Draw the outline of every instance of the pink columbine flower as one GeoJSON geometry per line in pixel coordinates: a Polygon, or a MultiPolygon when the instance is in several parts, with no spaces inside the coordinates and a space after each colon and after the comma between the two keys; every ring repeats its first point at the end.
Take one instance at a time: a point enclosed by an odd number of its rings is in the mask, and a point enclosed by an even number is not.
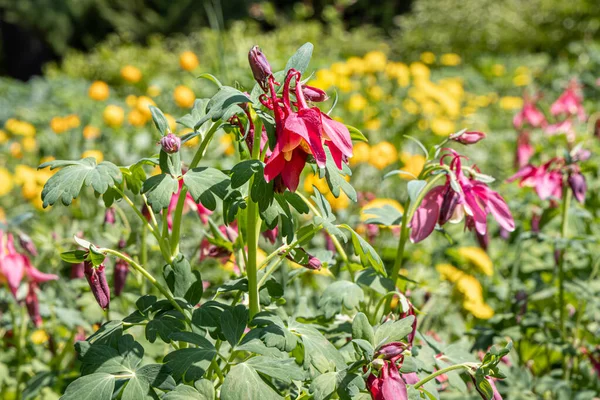
{"type": "MultiPolygon", "coordinates": [[[[212,212],[206,208],[200,203],[196,203],[190,193],[188,192],[185,199],[183,212],[186,212],[190,210],[195,210],[198,214],[202,223],[206,224],[208,221],[208,216],[212,214],[212,212]]],[[[181,191],[183,184],[183,180],[179,180],[179,188],[177,192],[172,195],[169,205],[167,209],[167,221],[169,229],[172,229],[173,219],[172,214],[175,210],[179,199],[179,194],[181,191]]],[[[151,212],[150,210],[147,211],[151,212]]]]}
{"type": "Polygon", "coordinates": [[[515,129],[520,130],[526,125],[533,128],[545,127],[547,123],[544,114],[537,108],[536,103],[537,97],[531,98],[528,96],[524,96],[524,104],[522,110],[515,115],[513,119],[513,125],[515,129]]]}
{"type": "Polygon", "coordinates": [[[583,106],[583,97],[581,94],[581,86],[574,80],[569,83],[569,84],[565,90],[551,106],[550,110],[553,115],[556,116],[560,115],[573,116],[577,115],[580,121],[585,121],[586,115],[583,106]]]}
{"type": "Polygon", "coordinates": [[[272,244],[275,244],[278,235],[279,229],[277,225],[274,229],[268,229],[262,232],[262,236],[268,241],[272,244]]]}
{"type": "Polygon", "coordinates": [[[529,133],[523,132],[518,136],[517,141],[516,157],[515,161],[516,165],[520,168],[528,164],[530,160],[534,153],[534,149],[530,142],[529,137],[529,133]]]}
{"type": "Polygon", "coordinates": [[[534,166],[530,164],[524,166],[514,175],[507,179],[507,183],[519,180],[519,187],[533,187],[541,200],[545,200],[553,198],[558,200],[562,195],[562,189],[563,179],[561,171],[564,161],[558,158],[554,158],[539,167],[534,166]]]}
{"type": "Polygon", "coordinates": [[[443,164],[445,158],[450,157],[451,161],[449,167],[456,177],[456,182],[460,188],[460,193],[451,186],[451,179],[448,174],[445,184],[432,189],[426,194],[410,222],[411,232],[410,238],[413,243],[421,242],[432,233],[437,224],[443,225],[447,222],[459,222],[465,215],[473,219],[467,223],[471,223],[477,234],[484,235],[487,231],[487,215],[491,213],[500,226],[509,231],[513,231],[515,227],[512,215],[504,199],[496,192],[492,190],[484,183],[476,180],[474,176],[467,177],[462,169],[461,158],[455,151],[448,149],[448,153],[442,156],[440,163],[443,164]]]}
{"type": "Polygon", "coordinates": [[[477,132],[473,131],[474,132],[464,132],[458,135],[454,135],[450,136],[450,139],[464,145],[469,145],[474,144],[482,140],[486,137],[485,133],[481,132],[477,132]]]}

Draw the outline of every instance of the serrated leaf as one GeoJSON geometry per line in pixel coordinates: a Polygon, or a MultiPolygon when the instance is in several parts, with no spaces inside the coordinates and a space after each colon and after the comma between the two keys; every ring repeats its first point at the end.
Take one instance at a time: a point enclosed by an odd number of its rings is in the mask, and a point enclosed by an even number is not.
{"type": "Polygon", "coordinates": [[[412,331],[412,327],[415,317],[411,315],[400,320],[396,321],[387,321],[378,327],[375,332],[374,344],[378,347],[388,343],[400,341],[406,337],[412,331]]]}
{"type": "Polygon", "coordinates": [[[198,121],[194,125],[194,129],[196,130],[207,121],[211,120],[214,122],[220,119],[233,107],[237,107],[238,104],[250,102],[250,99],[243,93],[233,87],[225,86],[221,86],[219,90],[209,101],[206,106],[206,114],[198,121]]]}
{"type": "Polygon", "coordinates": [[[352,339],[361,339],[366,341],[374,345],[374,330],[365,314],[360,312],[355,315],[352,325],[352,339]]]}
{"type": "Polygon", "coordinates": [[[338,226],[341,228],[348,230],[351,234],[354,251],[355,254],[359,256],[361,263],[365,268],[370,266],[383,276],[388,276],[382,260],[379,255],[371,245],[348,225],[344,224],[338,226]]]}
{"type": "Polygon", "coordinates": [[[150,105],[148,107],[151,113],[153,121],[161,136],[166,136],[169,132],[169,125],[167,120],[162,111],[157,107],[150,105]]]}
{"type": "Polygon", "coordinates": [[[151,389],[147,381],[139,379],[134,375],[127,383],[122,393],[121,400],[153,400],[157,399],[157,396],[153,389],[151,389]]]}
{"type": "Polygon", "coordinates": [[[264,164],[261,161],[252,159],[243,161],[235,165],[231,170],[231,187],[235,189],[240,187],[250,180],[251,177],[255,174],[260,173],[262,174],[264,164]]]}
{"type": "Polygon", "coordinates": [[[194,388],[190,386],[181,384],[177,386],[174,390],[167,393],[162,397],[162,400],[212,400],[212,398],[209,398],[204,395],[200,393],[194,388]]]}
{"type": "Polygon", "coordinates": [[[222,332],[226,339],[232,347],[235,347],[241,338],[247,325],[248,319],[248,311],[246,307],[242,305],[238,305],[231,310],[226,310],[221,314],[220,321],[222,332]]]}
{"type": "Polygon", "coordinates": [[[281,400],[284,398],[280,395],[263,380],[251,364],[245,362],[232,367],[227,375],[221,389],[221,400],[281,400]]]}
{"type": "Polygon", "coordinates": [[[370,224],[376,224],[386,226],[393,226],[400,225],[403,215],[397,208],[388,204],[377,208],[370,208],[363,211],[364,215],[373,216],[365,220],[365,223],[370,224]]]}
{"type": "Polygon", "coordinates": [[[330,371],[333,365],[338,370],[344,369],[346,366],[344,359],[340,352],[314,327],[300,323],[296,321],[291,321],[289,325],[289,330],[294,333],[300,336],[303,345],[304,357],[304,365],[305,369],[311,366],[322,373],[330,371]]]}
{"type": "Polygon", "coordinates": [[[215,196],[224,199],[227,194],[227,189],[230,183],[229,177],[221,171],[217,169],[208,167],[201,167],[188,170],[183,177],[185,185],[188,187],[190,193],[196,202],[201,202],[207,208],[214,211],[217,205],[215,196]]]}
{"type": "Polygon", "coordinates": [[[42,191],[43,208],[54,205],[59,199],[63,205],[67,206],[71,204],[72,200],[78,197],[84,185],[92,187],[96,193],[103,194],[107,191],[109,187],[122,182],[122,174],[118,167],[111,163],[104,161],[98,164],[93,157],[88,157],[78,161],[64,161],[58,160],[41,164],[37,169],[42,169],[49,166],[50,169],[63,168],[47,180],[42,191]]]}
{"type": "Polygon", "coordinates": [[[215,301],[209,301],[204,303],[199,307],[194,310],[192,317],[192,323],[194,327],[206,332],[210,333],[212,337],[218,337],[221,333],[220,317],[223,312],[231,308],[229,305],[220,303],[215,301]]]}
{"type": "Polygon", "coordinates": [[[315,400],[325,400],[329,398],[336,391],[337,387],[337,372],[329,372],[320,375],[316,377],[313,381],[310,386],[310,391],[313,396],[315,400]]]}
{"type": "Polygon", "coordinates": [[[296,363],[294,359],[280,359],[263,356],[256,356],[258,357],[253,357],[246,361],[246,364],[251,366],[259,373],[278,380],[288,383],[292,383],[292,380],[296,380],[300,381],[304,379],[305,375],[303,370],[296,363]]]}
{"type": "Polygon", "coordinates": [[[327,287],[320,299],[318,304],[319,310],[324,311],[325,318],[329,319],[341,312],[344,308],[350,310],[357,308],[360,302],[364,300],[364,295],[363,291],[359,286],[352,282],[346,281],[337,281],[327,287]]]}
{"type": "Polygon", "coordinates": [[[157,175],[151,177],[144,182],[142,188],[142,193],[147,195],[148,202],[154,212],[157,213],[169,206],[172,195],[178,191],[179,187],[177,179],[170,175],[165,173],[157,175]]]}
{"type": "Polygon", "coordinates": [[[140,379],[144,380],[151,386],[163,390],[171,390],[175,389],[175,382],[171,375],[172,369],[165,364],[147,364],[136,370],[136,376],[140,379]]]}
{"type": "Polygon", "coordinates": [[[146,337],[151,343],[155,342],[158,336],[166,343],[170,343],[170,336],[175,332],[185,329],[185,320],[183,316],[179,311],[171,310],[166,312],[157,314],[146,326],[145,331],[146,337]]]}
{"type": "Polygon", "coordinates": [[[179,254],[171,265],[166,265],[163,274],[169,288],[175,297],[183,298],[193,305],[197,305],[200,300],[203,293],[203,286],[200,272],[195,270],[193,272],[189,261],[181,254],[179,254]]]}
{"type": "Polygon", "coordinates": [[[201,378],[206,370],[210,365],[212,360],[216,354],[216,350],[213,345],[209,343],[210,346],[206,344],[193,348],[186,348],[177,350],[167,354],[164,359],[165,364],[171,368],[173,378],[177,381],[183,378],[187,381],[194,381],[201,378]]]}
{"type": "Polygon", "coordinates": [[[69,384],[64,394],[61,398],[63,400],[111,400],[115,384],[115,379],[113,375],[105,373],[95,373],[81,377],[69,384]]]}
{"type": "Polygon", "coordinates": [[[331,154],[329,147],[325,146],[326,157],[327,155],[325,168],[320,170],[319,175],[320,178],[325,177],[329,188],[332,194],[337,198],[340,196],[340,189],[347,195],[349,199],[356,203],[357,197],[356,191],[349,182],[346,181],[345,176],[351,176],[351,170],[346,164],[342,164],[342,170],[340,171],[336,165],[331,154]]]}

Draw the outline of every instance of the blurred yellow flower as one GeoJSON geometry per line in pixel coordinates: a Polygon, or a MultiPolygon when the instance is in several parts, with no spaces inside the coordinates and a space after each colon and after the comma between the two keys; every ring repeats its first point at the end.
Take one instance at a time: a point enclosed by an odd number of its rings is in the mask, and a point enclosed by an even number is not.
{"type": "Polygon", "coordinates": [[[368,93],[369,97],[376,101],[380,101],[383,97],[384,93],[383,89],[380,86],[376,85],[374,86],[373,86],[368,89],[368,93]]]}
{"type": "Polygon", "coordinates": [[[127,106],[132,108],[136,106],[137,102],[137,96],[131,94],[126,97],[125,101],[127,105],[127,106]]]}
{"type": "Polygon", "coordinates": [[[22,158],[23,154],[22,152],[22,148],[21,144],[17,142],[13,142],[10,146],[9,148],[11,156],[18,159],[22,158]]]}
{"type": "Polygon", "coordinates": [[[159,86],[155,85],[150,85],[152,86],[149,86],[146,92],[148,96],[152,97],[156,97],[160,95],[161,92],[161,88],[159,86]]]}
{"type": "Polygon", "coordinates": [[[310,83],[313,85],[324,90],[326,90],[335,85],[337,79],[336,74],[331,71],[327,69],[321,69],[315,73],[316,79],[310,83]]]}
{"type": "Polygon", "coordinates": [[[372,51],[367,53],[364,57],[365,69],[369,72],[375,72],[382,71],[385,69],[387,61],[387,57],[384,52],[378,51],[372,51]]]}
{"type": "Polygon", "coordinates": [[[139,82],[142,78],[142,74],[141,71],[137,68],[133,66],[129,65],[127,65],[122,68],[120,72],[122,78],[131,83],[135,83],[139,82]]]}
{"type": "Polygon", "coordinates": [[[36,139],[33,137],[24,137],[22,141],[22,146],[24,151],[27,152],[32,152],[36,149],[37,145],[36,139]]]}
{"type": "Polygon", "coordinates": [[[455,126],[454,122],[446,118],[439,117],[433,119],[430,124],[430,127],[433,133],[439,136],[448,136],[455,132],[455,126]]]}
{"type": "Polygon", "coordinates": [[[121,107],[114,105],[108,105],[103,112],[103,119],[106,125],[113,127],[119,127],[123,123],[124,117],[124,111],[121,107]]]}
{"type": "Polygon", "coordinates": [[[79,116],[72,114],[64,117],[53,117],[50,122],[50,126],[53,131],[58,134],[62,133],[71,129],[79,127],[80,123],[79,116]]]}
{"type": "Polygon", "coordinates": [[[430,69],[424,64],[420,62],[412,62],[409,67],[411,75],[416,79],[423,80],[428,80],[430,76],[430,69]]]}
{"type": "Polygon", "coordinates": [[[5,211],[1,206],[0,209],[0,221],[5,222],[6,220],[6,215],[5,211]]]}
{"type": "Polygon", "coordinates": [[[414,115],[418,113],[419,111],[419,107],[415,101],[409,99],[405,99],[402,103],[403,108],[405,109],[407,113],[414,115]]]}
{"type": "Polygon", "coordinates": [[[84,158],[90,157],[95,158],[97,163],[101,163],[104,159],[103,153],[101,151],[97,150],[86,150],[81,156],[82,160],[84,158]]]}
{"type": "Polygon", "coordinates": [[[486,252],[480,247],[471,246],[469,247],[462,247],[457,249],[456,253],[459,258],[464,261],[470,263],[474,266],[481,272],[488,276],[493,276],[493,265],[492,261],[486,252]]]}
{"type": "Polygon", "coordinates": [[[94,126],[90,125],[86,125],[83,130],[83,137],[88,140],[98,139],[97,138],[101,136],[99,135],[101,134],[100,129],[94,126]]]}
{"type": "Polygon", "coordinates": [[[13,179],[10,173],[6,168],[0,167],[0,196],[3,196],[7,194],[12,190],[13,186],[13,179]]]}
{"type": "Polygon", "coordinates": [[[422,131],[423,131],[429,128],[429,123],[428,121],[424,119],[420,119],[417,124],[418,129],[422,131]]]}
{"type": "Polygon", "coordinates": [[[36,132],[35,127],[31,124],[27,122],[14,119],[15,118],[9,118],[5,124],[5,128],[12,133],[16,135],[25,136],[34,136],[36,132]]]}
{"type": "Polygon", "coordinates": [[[365,128],[368,130],[379,130],[381,127],[381,122],[379,119],[375,118],[370,120],[365,123],[365,128]]]}
{"type": "Polygon", "coordinates": [[[347,103],[347,109],[350,111],[359,111],[364,110],[367,105],[367,100],[360,94],[356,93],[351,96],[347,103]]]}
{"type": "Polygon", "coordinates": [[[8,141],[9,137],[7,133],[3,130],[0,130],[0,145],[4,144],[8,141]]]}
{"type": "MultiPolygon", "coordinates": [[[[426,160],[424,155],[418,154],[413,155],[413,154],[406,152],[402,152],[399,158],[403,165],[402,170],[408,172],[417,178],[423,169],[426,160]]],[[[399,177],[406,180],[410,180],[415,179],[410,176],[405,174],[399,174],[399,177]]]]}
{"type": "Polygon", "coordinates": [[[514,96],[505,96],[500,98],[500,100],[499,104],[502,109],[507,110],[516,110],[522,108],[523,104],[523,102],[522,98],[514,96]]]}
{"type": "Polygon", "coordinates": [[[370,158],[370,147],[367,143],[363,142],[359,142],[354,145],[353,150],[353,155],[350,159],[350,165],[355,165],[360,163],[367,162],[370,158]]]}
{"type": "Polygon", "coordinates": [[[402,114],[402,111],[397,107],[393,107],[390,112],[390,116],[394,119],[400,118],[402,114]]]}
{"type": "Polygon", "coordinates": [[[447,280],[454,284],[456,289],[463,297],[463,308],[479,319],[489,319],[494,315],[494,311],[490,306],[486,304],[483,298],[483,290],[479,281],[474,277],[469,275],[449,264],[437,264],[436,269],[440,274],[442,279],[447,280]]]}
{"type": "Polygon", "coordinates": [[[435,54],[431,52],[425,52],[420,55],[420,60],[426,64],[432,64],[435,62],[436,58],[435,54]]]}
{"type": "Polygon", "coordinates": [[[185,70],[187,71],[191,71],[198,67],[199,63],[198,59],[196,55],[196,54],[191,51],[184,51],[184,52],[180,54],[179,61],[180,67],[185,70]]]}
{"type": "Polygon", "coordinates": [[[173,96],[176,104],[182,108],[189,108],[193,106],[195,99],[195,95],[193,91],[188,87],[183,85],[180,85],[175,88],[173,96]]]}
{"type": "Polygon", "coordinates": [[[137,109],[133,109],[128,113],[127,118],[128,123],[136,127],[140,127],[145,125],[147,121],[147,119],[145,115],[137,109]]]}
{"type": "Polygon", "coordinates": [[[141,113],[142,113],[146,120],[149,120],[152,116],[149,106],[156,106],[156,103],[150,97],[144,96],[140,96],[137,100],[136,105],[136,109],[141,113]]]}
{"type": "Polygon", "coordinates": [[[341,191],[339,197],[336,198],[331,192],[327,193],[325,197],[330,204],[332,208],[333,211],[337,211],[345,209],[351,204],[350,200],[347,196],[343,191],[341,191]]]}
{"type": "Polygon", "coordinates": [[[330,69],[334,74],[344,76],[348,76],[352,74],[352,68],[346,63],[340,62],[336,62],[332,64],[331,63],[330,69]]]}
{"type": "Polygon", "coordinates": [[[527,66],[520,66],[515,69],[515,75],[524,74],[529,74],[530,70],[527,66]]]}
{"type": "Polygon", "coordinates": [[[440,61],[442,65],[449,66],[455,66],[460,64],[462,60],[461,61],[461,57],[457,54],[453,53],[446,53],[448,54],[444,54],[440,57],[440,61]]]}
{"type": "Polygon", "coordinates": [[[225,155],[230,156],[234,154],[235,152],[235,148],[234,148],[232,135],[228,134],[227,134],[220,136],[219,140],[222,150],[225,155]]]}
{"type": "Polygon", "coordinates": [[[177,124],[176,119],[171,115],[166,113],[164,114],[168,124],[170,132],[175,132],[177,129],[177,124]]]}
{"type": "Polygon", "coordinates": [[[366,70],[366,65],[361,58],[357,57],[354,56],[347,59],[346,64],[350,69],[352,74],[360,75],[364,73],[366,70]]]}
{"type": "Polygon", "coordinates": [[[41,329],[37,329],[30,335],[31,342],[37,345],[45,344],[49,339],[48,335],[45,331],[41,329]]]}
{"type": "Polygon", "coordinates": [[[90,86],[88,90],[88,95],[91,99],[99,101],[104,101],[109,97],[110,91],[109,86],[105,82],[101,81],[94,81],[90,86]]]}
{"type": "Polygon", "coordinates": [[[386,198],[378,198],[373,200],[372,200],[366,204],[361,208],[361,212],[360,217],[363,222],[371,218],[377,217],[373,214],[369,214],[368,210],[370,209],[381,208],[385,206],[391,206],[397,210],[401,213],[403,213],[403,208],[397,200],[386,198]]]}
{"type": "Polygon", "coordinates": [[[505,74],[506,70],[505,66],[501,64],[494,64],[491,69],[492,74],[497,77],[503,76],[505,74]]]}
{"type": "Polygon", "coordinates": [[[398,154],[396,149],[394,145],[386,141],[383,141],[371,147],[369,158],[369,163],[375,167],[380,170],[397,161],[398,154]]]}
{"type": "Polygon", "coordinates": [[[319,178],[315,173],[311,173],[306,176],[303,186],[305,192],[310,194],[313,193],[313,186],[316,187],[319,192],[323,194],[327,194],[329,192],[329,188],[325,179],[319,178]]]}
{"type": "Polygon", "coordinates": [[[527,74],[518,74],[520,75],[516,75],[513,79],[513,84],[516,86],[526,86],[530,84],[531,82],[531,77],[527,74]]]}

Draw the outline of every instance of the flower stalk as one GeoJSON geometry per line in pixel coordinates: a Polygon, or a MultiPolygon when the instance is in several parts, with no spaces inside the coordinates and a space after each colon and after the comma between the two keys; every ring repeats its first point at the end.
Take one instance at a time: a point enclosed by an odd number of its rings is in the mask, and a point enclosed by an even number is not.
{"type": "MultiPolygon", "coordinates": [[[[564,327],[565,313],[564,288],[564,275],[565,253],[565,249],[561,249],[558,264],[558,286],[559,320],[560,320],[559,324],[561,335],[565,339],[565,325],[564,327]]],[[[566,239],[568,228],[568,212],[572,195],[571,191],[565,188],[563,191],[561,217],[561,239],[566,239]]]]}

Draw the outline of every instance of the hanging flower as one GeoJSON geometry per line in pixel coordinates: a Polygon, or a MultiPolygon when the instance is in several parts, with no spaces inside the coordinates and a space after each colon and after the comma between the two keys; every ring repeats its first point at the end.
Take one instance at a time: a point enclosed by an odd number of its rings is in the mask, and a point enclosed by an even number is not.
{"type": "Polygon", "coordinates": [[[520,130],[526,125],[533,128],[545,127],[547,124],[546,119],[543,113],[538,109],[536,105],[536,101],[538,97],[531,98],[528,96],[524,96],[524,101],[523,108],[514,116],[513,121],[513,125],[516,129],[520,130]]]}
{"type": "Polygon", "coordinates": [[[583,97],[581,94],[581,86],[574,80],[572,80],[562,94],[559,97],[551,106],[550,111],[554,116],[564,115],[569,116],[573,116],[577,115],[580,121],[585,121],[586,116],[583,106],[583,97]]]}
{"type": "Polygon", "coordinates": [[[407,390],[405,381],[401,377],[395,362],[391,361],[385,361],[378,377],[373,374],[370,375],[367,380],[367,386],[371,394],[373,400],[407,400],[408,398],[407,390]]]}

